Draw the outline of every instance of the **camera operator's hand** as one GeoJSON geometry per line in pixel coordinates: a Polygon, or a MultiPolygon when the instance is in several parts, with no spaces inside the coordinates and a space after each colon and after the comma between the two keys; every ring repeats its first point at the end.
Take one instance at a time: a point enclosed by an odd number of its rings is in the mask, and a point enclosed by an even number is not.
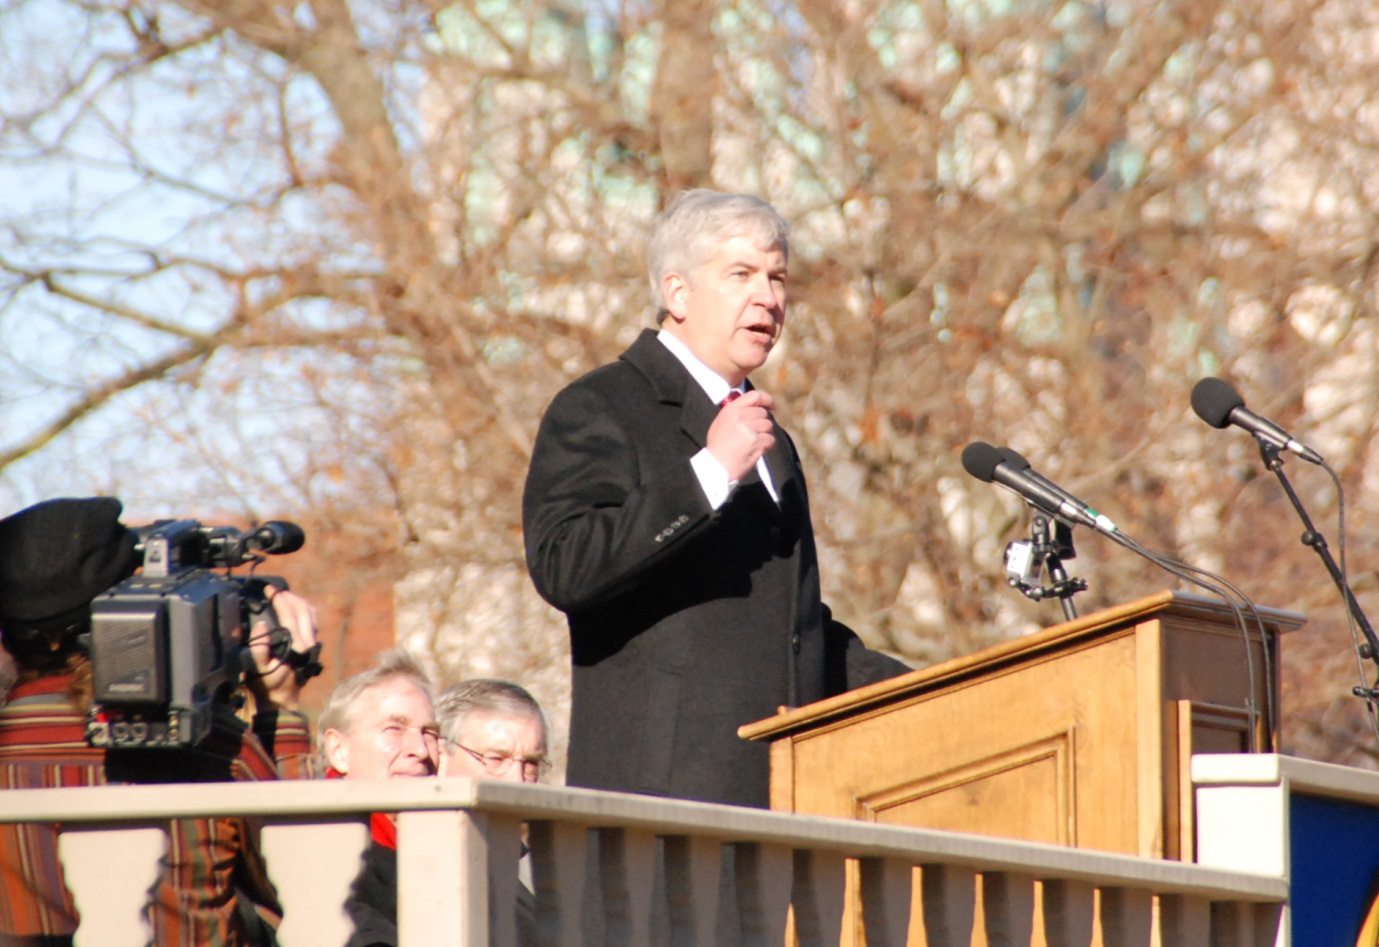
{"type": "MultiPolygon", "coordinates": [[[[266,619],[254,623],[249,640],[250,651],[258,673],[248,676],[246,683],[254,695],[260,711],[275,709],[294,711],[299,709],[299,698],[302,686],[294,667],[271,651],[271,629],[266,619]]],[[[318,638],[315,609],[307,600],[290,591],[267,586],[266,595],[280,627],[291,634],[291,650],[304,654],[312,649],[318,638]]]]}

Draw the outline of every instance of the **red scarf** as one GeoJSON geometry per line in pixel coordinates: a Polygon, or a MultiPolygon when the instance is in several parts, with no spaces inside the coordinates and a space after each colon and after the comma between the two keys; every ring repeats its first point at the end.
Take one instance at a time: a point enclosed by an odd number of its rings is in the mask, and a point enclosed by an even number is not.
{"type": "MultiPolygon", "coordinates": [[[[392,850],[397,850],[397,830],[393,815],[386,813],[372,813],[370,817],[370,834],[372,839],[376,844],[392,850]]],[[[330,779],[344,778],[344,774],[328,766],[325,772],[325,778],[330,779]]]]}

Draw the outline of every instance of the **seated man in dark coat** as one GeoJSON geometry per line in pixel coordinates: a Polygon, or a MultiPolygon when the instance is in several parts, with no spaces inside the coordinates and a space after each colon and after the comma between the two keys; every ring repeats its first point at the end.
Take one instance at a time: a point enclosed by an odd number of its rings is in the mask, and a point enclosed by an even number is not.
{"type": "MultiPolygon", "coordinates": [[[[323,757],[329,768],[327,775],[351,779],[381,779],[430,777],[437,773],[439,729],[435,719],[431,683],[419,664],[403,651],[390,651],[381,656],[376,667],[342,681],[332,693],[318,721],[323,757]]],[[[356,928],[346,947],[396,947],[397,943],[397,833],[392,815],[376,812],[370,819],[371,841],[345,907],[356,928]]]]}

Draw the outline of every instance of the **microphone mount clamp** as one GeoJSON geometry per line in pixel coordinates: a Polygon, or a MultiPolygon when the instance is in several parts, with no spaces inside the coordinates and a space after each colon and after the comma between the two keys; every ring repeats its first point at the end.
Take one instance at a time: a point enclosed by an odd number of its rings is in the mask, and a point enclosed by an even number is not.
{"type": "Polygon", "coordinates": [[[1053,531],[1050,536],[1050,517],[1036,510],[1031,526],[1031,538],[1027,541],[1011,541],[1006,547],[1004,561],[1007,583],[1035,602],[1054,597],[1059,598],[1066,619],[1077,618],[1077,613],[1072,598],[1076,593],[1087,589],[1087,581],[1081,578],[1070,578],[1063,566],[1063,560],[1075,558],[1071,527],[1060,519],[1052,519],[1053,531]],[[1046,585],[1042,580],[1046,571],[1051,582],[1046,585]]]}

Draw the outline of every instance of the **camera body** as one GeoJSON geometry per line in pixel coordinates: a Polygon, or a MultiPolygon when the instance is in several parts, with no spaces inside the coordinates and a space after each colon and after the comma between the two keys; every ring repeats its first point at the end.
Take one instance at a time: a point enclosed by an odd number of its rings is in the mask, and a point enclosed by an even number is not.
{"type": "MultiPolygon", "coordinates": [[[[86,740],[91,746],[117,748],[169,748],[197,746],[211,733],[214,703],[230,701],[234,689],[254,668],[247,637],[259,616],[272,611],[264,593],[266,583],[286,587],[282,580],[229,575],[230,568],[262,561],[264,555],[293,552],[305,542],[301,528],[278,520],[244,533],[230,526],[204,526],[197,520],[162,520],[137,530],[143,571],[115,585],[92,601],[89,648],[93,677],[92,705],[86,725],[86,740]]],[[[270,620],[270,651],[285,661],[290,650],[290,635],[270,620]]]]}

